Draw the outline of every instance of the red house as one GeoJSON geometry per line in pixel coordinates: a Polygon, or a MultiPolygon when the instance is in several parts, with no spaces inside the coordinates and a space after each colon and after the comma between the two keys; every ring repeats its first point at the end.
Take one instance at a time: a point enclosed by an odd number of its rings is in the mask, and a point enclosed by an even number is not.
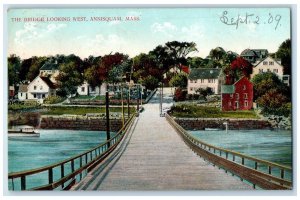
{"type": "Polygon", "coordinates": [[[249,81],[247,77],[244,76],[233,84],[234,85],[222,85],[221,88],[221,93],[222,111],[245,110],[249,110],[252,109],[253,105],[253,84],[249,81]]]}

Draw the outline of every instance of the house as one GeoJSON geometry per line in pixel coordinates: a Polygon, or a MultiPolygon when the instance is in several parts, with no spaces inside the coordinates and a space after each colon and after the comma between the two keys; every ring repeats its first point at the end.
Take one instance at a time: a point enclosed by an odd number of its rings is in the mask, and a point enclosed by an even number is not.
{"type": "Polygon", "coordinates": [[[26,84],[22,85],[19,85],[18,95],[18,99],[21,101],[23,101],[27,99],[28,97],[28,92],[27,94],[28,90],[28,85],[26,84]]]}
{"type": "Polygon", "coordinates": [[[59,74],[59,64],[58,66],[57,61],[53,62],[52,61],[50,62],[46,62],[40,69],[40,71],[39,76],[44,77],[49,77],[51,81],[51,82],[56,83],[56,79],[55,79],[59,74]]]}
{"type": "Polygon", "coordinates": [[[283,81],[288,85],[289,85],[289,75],[284,75],[283,72],[284,68],[281,64],[281,62],[269,56],[262,60],[257,64],[253,67],[253,74],[252,72],[251,77],[252,79],[255,75],[268,72],[271,72],[277,75],[279,79],[283,81]]]}
{"type": "Polygon", "coordinates": [[[78,94],[80,95],[84,95],[95,96],[101,94],[99,95],[104,95],[106,91],[107,88],[106,83],[103,83],[99,89],[99,86],[97,86],[94,88],[89,85],[85,80],[84,83],[82,85],[78,86],[77,91],[78,94]]]}
{"type": "Polygon", "coordinates": [[[9,99],[13,99],[15,95],[15,89],[14,85],[10,86],[9,87],[9,99]]]}
{"type": "Polygon", "coordinates": [[[38,76],[30,83],[29,83],[27,92],[28,96],[27,95],[28,99],[32,99],[40,101],[42,103],[44,98],[48,97],[49,95],[54,96],[56,95],[56,88],[55,84],[51,81],[49,77],[46,77],[38,76]]]}
{"type": "Polygon", "coordinates": [[[253,64],[254,64],[260,61],[268,56],[268,50],[266,49],[246,49],[242,51],[240,56],[242,57],[249,62],[253,64]]]}
{"type": "Polygon", "coordinates": [[[247,77],[243,76],[243,77],[231,85],[222,85],[221,90],[221,99],[222,111],[245,110],[249,110],[252,109],[253,105],[253,84],[249,81],[247,77]]]}
{"type": "Polygon", "coordinates": [[[218,94],[220,94],[220,89],[223,79],[222,73],[221,69],[211,68],[192,68],[188,77],[188,85],[187,83],[188,94],[195,94],[197,90],[197,89],[201,88],[205,89],[209,87],[210,88],[212,89],[213,93],[218,94]]]}

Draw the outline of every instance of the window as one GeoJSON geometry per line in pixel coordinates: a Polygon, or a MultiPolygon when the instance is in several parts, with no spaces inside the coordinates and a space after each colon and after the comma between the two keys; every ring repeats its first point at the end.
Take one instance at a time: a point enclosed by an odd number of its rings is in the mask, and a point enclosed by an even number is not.
{"type": "Polygon", "coordinates": [[[246,93],[244,93],[244,99],[248,99],[248,94],[246,93]]]}
{"type": "Polygon", "coordinates": [[[197,83],[197,80],[195,80],[194,83],[197,83]]]}
{"type": "Polygon", "coordinates": [[[208,79],[208,83],[215,83],[215,79],[208,79]]]}
{"type": "Polygon", "coordinates": [[[231,108],[231,104],[232,105],[230,101],[228,103],[229,108],[230,106],[231,108]]]}
{"type": "Polygon", "coordinates": [[[239,99],[239,93],[236,93],[236,99],[239,99]]]}
{"type": "Polygon", "coordinates": [[[269,69],[267,69],[267,72],[271,72],[271,70],[269,69]]]}
{"type": "Polygon", "coordinates": [[[36,94],[33,94],[33,97],[36,98],[36,94]]]}
{"type": "Polygon", "coordinates": [[[263,69],[259,69],[259,73],[263,73],[263,69]]]}
{"type": "Polygon", "coordinates": [[[273,69],[273,73],[278,73],[278,69],[273,69]]]}
{"type": "Polygon", "coordinates": [[[95,92],[95,88],[91,88],[91,92],[95,92]]]}
{"type": "Polygon", "coordinates": [[[274,65],[274,62],[273,61],[269,61],[269,65],[274,65]]]}
{"type": "Polygon", "coordinates": [[[40,90],[44,89],[43,88],[43,86],[40,86],[40,90]]]}
{"type": "Polygon", "coordinates": [[[38,89],[37,88],[37,86],[34,86],[34,90],[38,89]]]}
{"type": "Polygon", "coordinates": [[[81,92],[84,92],[85,91],[85,87],[81,87],[81,92]]]}
{"type": "Polygon", "coordinates": [[[23,93],[20,93],[21,98],[23,95],[23,93]]]}
{"type": "Polygon", "coordinates": [[[191,86],[190,91],[193,91],[193,88],[191,86]]]}
{"type": "Polygon", "coordinates": [[[245,101],[244,103],[244,107],[248,107],[248,101],[245,101]]]}
{"type": "Polygon", "coordinates": [[[230,98],[232,99],[233,98],[233,94],[230,94],[230,98]]]}
{"type": "Polygon", "coordinates": [[[235,108],[238,109],[239,107],[239,102],[237,100],[235,103],[235,108]]]}
{"type": "Polygon", "coordinates": [[[42,94],[42,98],[45,98],[45,94],[42,94]]]}
{"type": "Polygon", "coordinates": [[[201,83],[204,83],[204,79],[201,79],[201,83]]]}
{"type": "Polygon", "coordinates": [[[246,90],[246,85],[243,85],[243,90],[246,90]]]}
{"type": "Polygon", "coordinates": [[[265,61],[264,60],[263,65],[267,65],[268,63],[269,62],[265,61]]]}

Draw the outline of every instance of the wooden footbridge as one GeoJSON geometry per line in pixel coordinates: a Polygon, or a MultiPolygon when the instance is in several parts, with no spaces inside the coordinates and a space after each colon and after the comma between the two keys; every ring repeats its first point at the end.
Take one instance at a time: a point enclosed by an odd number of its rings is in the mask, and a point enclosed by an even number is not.
{"type": "Polygon", "coordinates": [[[37,169],[9,174],[9,179],[13,184],[13,190],[92,190],[118,191],[127,190],[133,191],[158,190],[168,191],[173,190],[246,190],[259,188],[264,189],[277,189],[284,190],[292,188],[292,181],[285,178],[287,173],[292,173],[290,168],[210,145],[196,139],[189,134],[168,115],[160,118],[159,111],[159,105],[155,97],[145,107],[145,111],[138,116],[132,116],[121,130],[109,141],[95,148],[69,159],[52,165],[37,169]],[[31,188],[27,187],[27,176],[39,175],[37,173],[47,173],[48,183],[31,188]],[[266,171],[261,170],[263,167],[266,171]]]}

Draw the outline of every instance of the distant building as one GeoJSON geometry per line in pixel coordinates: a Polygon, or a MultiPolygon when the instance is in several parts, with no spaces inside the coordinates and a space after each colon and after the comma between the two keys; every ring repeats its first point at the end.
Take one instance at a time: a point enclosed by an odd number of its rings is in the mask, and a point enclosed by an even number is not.
{"type": "Polygon", "coordinates": [[[39,76],[44,77],[49,77],[52,82],[55,83],[56,83],[56,79],[55,79],[59,74],[59,66],[56,61],[54,62],[46,62],[40,69],[40,71],[39,76]]]}
{"type": "Polygon", "coordinates": [[[48,97],[49,95],[54,96],[56,95],[56,87],[54,83],[49,79],[51,78],[38,76],[28,85],[28,99],[32,99],[37,100],[42,103],[44,98],[48,97]]]}
{"type": "Polygon", "coordinates": [[[15,89],[14,85],[10,86],[9,87],[9,99],[13,99],[15,95],[15,89]]]}
{"type": "Polygon", "coordinates": [[[288,85],[289,85],[289,75],[284,75],[283,73],[284,67],[282,66],[280,61],[276,60],[269,56],[268,56],[253,67],[253,74],[252,72],[251,77],[252,79],[255,75],[268,72],[271,72],[277,75],[279,78],[281,80],[288,85]]]}
{"type": "Polygon", "coordinates": [[[253,84],[244,76],[233,84],[234,85],[222,85],[221,90],[221,97],[222,111],[246,110],[248,110],[252,109],[253,105],[253,84]]]}
{"type": "Polygon", "coordinates": [[[80,95],[84,95],[95,96],[100,94],[101,95],[105,95],[105,93],[107,89],[107,84],[105,83],[102,84],[100,88],[98,87],[100,86],[98,86],[94,88],[92,87],[85,81],[82,85],[78,86],[77,91],[78,94],[80,95]]]}
{"type": "Polygon", "coordinates": [[[19,86],[18,95],[18,99],[21,101],[23,101],[27,99],[28,97],[28,85],[26,84],[22,85],[19,86]]]}
{"type": "Polygon", "coordinates": [[[188,94],[195,94],[198,89],[201,88],[205,89],[209,87],[210,88],[211,88],[214,94],[220,94],[220,89],[222,82],[223,76],[222,78],[222,73],[221,69],[209,68],[192,68],[188,77],[188,85],[187,83],[188,94]]]}
{"type": "Polygon", "coordinates": [[[268,56],[268,50],[266,49],[247,49],[243,50],[240,56],[242,57],[249,62],[253,64],[255,64],[268,56]]]}

